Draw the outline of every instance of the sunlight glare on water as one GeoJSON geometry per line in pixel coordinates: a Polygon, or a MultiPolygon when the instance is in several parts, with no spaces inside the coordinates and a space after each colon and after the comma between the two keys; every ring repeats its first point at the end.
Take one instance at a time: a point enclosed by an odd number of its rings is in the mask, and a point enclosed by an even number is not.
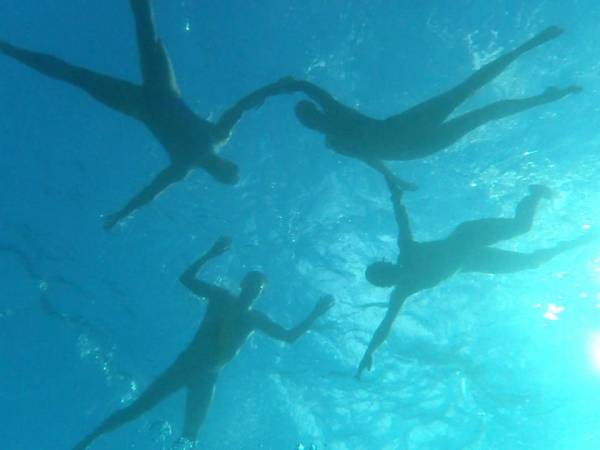
{"type": "Polygon", "coordinates": [[[600,332],[597,332],[592,339],[591,347],[591,351],[590,351],[592,359],[592,363],[596,372],[600,375],[600,332]]]}

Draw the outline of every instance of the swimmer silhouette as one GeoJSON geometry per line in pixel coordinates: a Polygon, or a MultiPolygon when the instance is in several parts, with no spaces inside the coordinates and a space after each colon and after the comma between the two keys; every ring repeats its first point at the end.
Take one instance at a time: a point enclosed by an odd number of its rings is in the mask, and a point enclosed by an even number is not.
{"type": "Polygon", "coordinates": [[[74,66],[52,56],[21,49],[0,40],[0,51],[48,77],[66,82],[82,89],[102,104],[142,122],[169,153],[170,165],[156,176],[153,181],[120,210],[105,217],[105,228],[110,229],[119,221],[151,201],[171,184],[180,181],[194,168],[201,167],[221,183],[234,184],[238,181],[238,167],[233,163],[217,155],[218,149],[226,143],[233,129],[245,111],[261,105],[267,97],[278,93],[279,83],[274,83],[257,90],[240,100],[225,112],[215,124],[197,116],[182,100],[169,57],[162,42],[156,34],[150,0],[129,0],[135,20],[137,39],[143,83],[139,85],[91,71],[85,68],[74,66]]]}
{"type": "MultiPolygon", "coordinates": [[[[485,123],[512,115],[522,111],[560,99],[570,94],[580,92],[582,87],[572,86],[563,89],[549,87],[541,95],[525,98],[499,101],[457,117],[447,120],[451,113],[478,90],[495,78],[521,55],[559,36],[564,31],[557,27],[549,27],[522,45],[484,66],[459,85],[448,91],[415,106],[401,113],[383,120],[374,119],[338,102],[333,96],[321,88],[307,81],[286,79],[287,92],[304,92],[312,101],[300,101],[295,108],[296,115],[302,124],[325,135],[327,146],[338,153],[362,160],[387,176],[391,175],[381,160],[409,160],[423,158],[440,151],[456,142],[468,133],[485,123]]],[[[411,184],[405,184],[404,189],[415,189],[411,184]]]]}
{"type": "Polygon", "coordinates": [[[512,273],[535,268],[559,254],[587,242],[592,238],[591,233],[574,240],[562,242],[551,248],[540,249],[528,254],[497,249],[490,246],[526,233],[530,230],[538,203],[543,199],[552,197],[552,193],[547,187],[540,185],[531,185],[527,196],[517,205],[514,218],[490,218],[465,222],[461,224],[445,239],[426,242],[416,242],[413,238],[406,209],[402,203],[402,192],[389,176],[386,180],[392,193],[391,198],[399,230],[398,243],[400,254],[396,264],[385,262],[375,262],[366,269],[366,279],[374,285],[381,287],[395,287],[390,296],[386,314],[373,336],[359,366],[356,376],[360,377],[365,368],[371,370],[373,354],[386,339],[397,316],[405,300],[411,295],[436,286],[458,272],[473,272],[493,274],[512,273]]]}
{"type": "Polygon", "coordinates": [[[187,399],[182,437],[194,440],[205,418],[211,402],[220,369],[233,359],[251,334],[255,331],[259,331],[275,339],[291,343],[307,332],[314,322],[331,308],[333,301],[332,296],[324,296],[317,302],[312,312],[294,328],[288,330],[273,322],[264,314],[251,308],[254,302],[261,293],[266,283],[264,275],[259,272],[248,272],[241,283],[241,291],[239,295],[234,295],[224,289],[196,279],[197,272],[210,260],[220,255],[229,249],[231,239],[223,237],[216,241],[208,252],[191,265],[180,277],[180,281],[197,296],[205,298],[209,303],[202,323],[193,340],[169,368],[165,371],[129,406],[111,415],[94,431],[75,446],[74,450],[83,450],[93,443],[97,438],[137,418],[179,389],[187,389],[187,399]]]}

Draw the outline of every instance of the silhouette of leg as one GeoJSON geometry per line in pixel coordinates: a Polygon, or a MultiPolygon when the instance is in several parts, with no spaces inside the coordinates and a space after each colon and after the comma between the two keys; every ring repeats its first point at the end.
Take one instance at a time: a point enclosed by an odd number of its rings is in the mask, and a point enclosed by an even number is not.
{"type": "Polygon", "coordinates": [[[514,218],[489,218],[464,222],[455,229],[448,239],[452,240],[469,249],[478,247],[489,246],[501,241],[510,239],[528,232],[531,228],[536,210],[539,203],[542,198],[551,198],[551,193],[549,189],[544,186],[536,185],[530,186],[530,194],[521,200],[516,208],[514,218]]]}
{"type": "Polygon", "coordinates": [[[145,86],[154,89],[171,93],[178,96],[180,95],[171,61],[162,42],[158,37],[155,28],[151,0],[130,0],[130,5],[135,19],[137,39],[141,70],[145,86]]]}
{"type": "Polygon", "coordinates": [[[522,45],[480,68],[463,82],[445,93],[430,99],[396,116],[390,117],[389,121],[396,121],[400,124],[404,124],[408,121],[413,122],[419,127],[430,127],[442,124],[456,108],[483,86],[490,82],[505,70],[509,65],[526,52],[562,34],[562,30],[557,27],[549,27],[522,45]]]}
{"type": "Polygon", "coordinates": [[[126,424],[136,419],[152,408],[168,396],[173,393],[184,385],[185,381],[182,376],[181,370],[177,366],[173,366],[161,375],[130,405],[112,414],[91,433],[78,443],[73,450],[83,450],[93,443],[97,438],[126,424]]]}
{"type": "Polygon", "coordinates": [[[183,433],[183,437],[190,440],[195,440],[198,432],[205,419],[214,395],[215,386],[217,379],[217,373],[213,372],[208,372],[198,376],[188,387],[183,433]]]}
{"type": "Polygon", "coordinates": [[[27,66],[51,78],[79,87],[101,103],[124,114],[137,118],[140,116],[142,104],[141,99],[142,92],[140,87],[126,81],[97,73],[87,69],[72,65],[51,55],[31,51],[19,48],[0,41],[0,51],[27,66]]]}
{"type": "Polygon", "coordinates": [[[435,139],[441,146],[445,147],[454,143],[470,132],[482,125],[488,122],[504,118],[538,106],[556,101],[568,95],[580,92],[581,88],[577,86],[571,86],[564,89],[560,89],[553,87],[549,88],[541,95],[520,99],[504,100],[496,102],[482,108],[470,112],[449,121],[443,124],[433,133],[435,139]]]}
{"type": "Polygon", "coordinates": [[[492,248],[481,248],[469,253],[462,267],[462,272],[473,272],[493,274],[500,274],[513,273],[525,270],[534,269],[539,267],[561,253],[584,244],[590,240],[590,236],[585,235],[580,238],[570,241],[563,242],[551,248],[540,249],[530,253],[523,253],[508,251],[492,248]]]}

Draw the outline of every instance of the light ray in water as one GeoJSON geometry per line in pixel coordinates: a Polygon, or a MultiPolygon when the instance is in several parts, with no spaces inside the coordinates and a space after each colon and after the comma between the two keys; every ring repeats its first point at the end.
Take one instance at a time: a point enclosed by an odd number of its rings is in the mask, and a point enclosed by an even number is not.
{"type": "Polygon", "coordinates": [[[591,353],[592,361],[595,371],[600,375],[600,331],[592,338],[591,349],[591,353]]]}

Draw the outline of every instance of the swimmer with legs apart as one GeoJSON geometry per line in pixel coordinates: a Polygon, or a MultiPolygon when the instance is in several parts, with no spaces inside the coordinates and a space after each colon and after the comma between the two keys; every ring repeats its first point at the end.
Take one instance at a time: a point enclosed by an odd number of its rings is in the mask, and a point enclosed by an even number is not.
{"type": "Polygon", "coordinates": [[[402,202],[403,191],[396,185],[394,178],[386,178],[399,231],[397,242],[400,253],[396,263],[378,262],[369,265],[366,271],[366,278],[372,284],[379,287],[395,287],[389,299],[385,316],[375,332],[361,361],[355,377],[359,378],[365,369],[371,369],[373,354],[387,338],[404,302],[413,294],[435,287],[458,272],[472,272],[492,274],[508,274],[536,268],[563,252],[589,242],[595,236],[589,233],[573,240],[561,242],[550,248],[539,249],[531,253],[523,253],[503,250],[491,247],[495,244],[524,234],[530,231],[538,204],[543,199],[549,199],[553,197],[551,190],[543,185],[529,185],[529,194],[520,201],[516,208],[514,218],[489,218],[463,222],[446,239],[424,242],[416,242],[413,238],[406,209],[402,202]]]}
{"type": "Polygon", "coordinates": [[[201,168],[222,184],[236,184],[239,178],[238,169],[234,163],[218,155],[218,151],[228,140],[233,129],[245,111],[260,106],[267,97],[281,93],[281,84],[277,82],[252,92],[223,113],[220,119],[214,123],[200,117],[189,108],[182,99],[168,54],[155,29],[151,0],[130,0],[130,5],[134,16],[141,71],[143,80],[142,84],[136,84],[70,64],[53,56],[16,47],[0,40],[0,52],[51,78],[65,82],[79,88],[104,105],[143,123],[167,151],[171,163],[121,209],[105,217],[104,228],[109,229],[141,207],[149,203],[169,186],[183,179],[194,169],[201,168]]]}
{"type": "Polygon", "coordinates": [[[287,330],[270,319],[264,314],[252,308],[267,282],[261,272],[248,272],[242,281],[240,294],[235,295],[220,287],[198,280],[197,275],[207,262],[227,251],[231,242],[229,238],[219,238],[209,251],[192,264],[180,277],[181,283],[197,296],[207,301],[207,309],[200,327],[192,341],[170,366],[150,384],[132,404],[112,414],[93,431],[75,446],[73,450],[85,450],[99,437],[136,419],[178,390],[184,389],[187,395],[182,436],[187,439],[194,440],[209,410],[220,370],[235,357],[250,336],[256,331],[283,342],[292,343],[308,331],[317,319],[327,312],[334,303],[333,297],[327,295],[320,298],[309,315],[293,328],[287,330]]]}
{"type": "MultiPolygon", "coordinates": [[[[423,158],[438,152],[457,142],[468,133],[489,122],[504,118],[535,107],[556,101],[571,94],[580,92],[582,88],[574,85],[564,88],[549,87],[539,95],[518,99],[502,100],[453,118],[448,119],[452,112],[480,89],[498,76],[512,63],[527,52],[561,35],[563,30],[552,25],[519,47],[506,53],[478,70],[463,82],[446,92],[423,102],[401,113],[383,120],[371,118],[339,102],[329,93],[311,82],[289,78],[285,80],[286,92],[303,92],[310,100],[300,101],[295,108],[296,116],[303,125],[325,135],[327,146],[336,152],[363,161],[387,177],[390,173],[382,161],[397,160],[405,161],[423,158]]],[[[415,186],[405,182],[401,187],[405,190],[414,190],[415,186]]]]}

